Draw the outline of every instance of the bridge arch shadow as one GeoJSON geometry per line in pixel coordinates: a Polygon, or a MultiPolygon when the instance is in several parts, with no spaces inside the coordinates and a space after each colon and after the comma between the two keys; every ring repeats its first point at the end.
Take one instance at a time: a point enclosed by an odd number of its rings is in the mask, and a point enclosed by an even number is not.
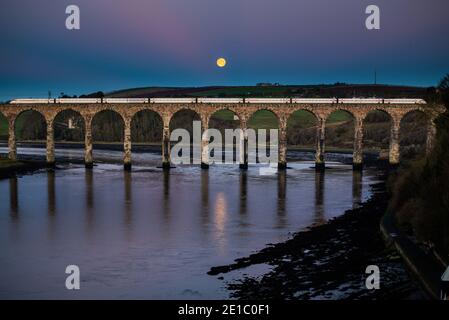
{"type": "MultiPolygon", "coordinates": [[[[124,121],[121,114],[111,109],[106,109],[96,113],[92,119],[92,139],[94,143],[94,153],[96,148],[104,151],[108,150],[123,151],[124,149],[123,145],[124,137],[124,121]]],[[[110,155],[107,157],[116,162],[122,162],[122,156],[115,157],[110,155]]],[[[93,158],[102,159],[101,152],[99,156],[93,158]]]]}
{"type": "MultiPolygon", "coordinates": [[[[72,144],[84,145],[85,129],[85,122],[83,116],[79,112],[72,109],[66,109],[59,112],[55,117],[53,121],[55,147],[61,146],[72,144]]],[[[70,155],[70,160],[75,159],[80,161],[84,159],[83,153],[77,155],[70,155]]]]}
{"type": "Polygon", "coordinates": [[[309,161],[314,160],[314,156],[316,144],[316,140],[318,120],[317,116],[312,111],[305,109],[299,109],[290,114],[287,120],[287,150],[307,151],[305,152],[294,153],[293,161],[303,160],[307,160],[309,161]]]}
{"type": "MultiPolygon", "coordinates": [[[[0,143],[7,143],[9,136],[9,124],[7,119],[5,115],[1,112],[0,113],[0,143]]],[[[6,147],[6,154],[8,154],[8,151],[6,147]]]]}
{"type": "Polygon", "coordinates": [[[45,143],[47,135],[47,123],[44,115],[40,112],[33,109],[29,109],[23,111],[16,116],[14,123],[14,130],[17,143],[38,143],[40,144],[45,143]]]}
{"type": "Polygon", "coordinates": [[[399,136],[400,154],[402,159],[409,159],[417,157],[424,156],[426,151],[426,143],[428,135],[429,118],[422,110],[416,109],[406,113],[401,119],[399,130],[399,136]]]}
{"type": "MultiPolygon", "coordinates": [[[[279,119],[276,113],[269,109],[262,108],[252,113],[248,120],[247,128],[255,130],[257,146],[263,141],[259,141],[259,137],[258,133],[261,128],[267,130],[266,135],[266,141],[267,150],[257,150],[256,156],[255,158],[258,163],[260,161],[260,157],[262,153],[266,153],[266,155],[270,155],[268,146],[273,143],[277,143],[280,141],[270,141],[270,129],[279,129],[280,123],[279,119]]],[[[249,147],[248,155],[251,160],[251,151],[256,152],[249,147]]],[[[278,149],[276,147],[276,153],[278,153],[278,149]]]]}
{"type": "MultiPolygon", "coordinates": [[[[224,152],[231,150],[231,143],[232,143],[232,159],[233,163],[238,163],[238,150],[240,141],[237,141],[237,137],[234,137],[232,142],[226,141],[226,129],[233,130],[240,129],[241,124],[240,119],[237,114],[233,111],[226,108],[215,111],[210,117],[209,120],[209,129],[216,129],[221,133],[222,139],[221,143],[222,147],[221,160],[225,161],[231,157],[231,155],[224,152]]],[[[215,154],[210,155],[215,157],[215,154]]]]}
{"type": "Polygon", "coordinates": [[[364,118],[363,123],[363,150],[366,152],[372,152],[377,153],[377,159],[388,160],[390,143],[391,136],[392,118],[390,114],[384,110],[380,109],[374,109],[376,110],[369,111],[364,118]]]}
{"type": "MultiPolygon", "coordinates": [[[[161,149],[163,129],[163,120],[159,113],[155,111],[147,109],[144,109],[134,114],[131,120],[131,132],[132,150],[134,155],[137,153],[142,155],[145,154],[158,154],[157,160],[154,161],[160,163],[160,156],[162,153],[161,149]]],[[[153,159],[149,159],[138,156],[133,156],[138,161],[145,161],[149,160],[153,163],[153,159]]]]}
{"type": "MultiPolygon", "coordinates": [[[[170,120],[169,126],[171,134],[175,129],[182,129],[186,130],[189,134],[190,138],[190,154],[191,162],[189,163],[193,163],[196,161],[200,162],[200,159],[192,158],[195,157],[194,148],[201,148],[201,146],[194,145],[194,122],[201,122],[200,115],[195,111],[191,109],[187,108],[182,108],[173,114],[170,120]]],[[[178,151],[178,156],[181,157],[183,156],[182,152],[183,150],[178,151]]],[[[174,143],[180,142],[182,138],[180,138],[176,141],[174,143]]]]}
{"type": "Polygon", "coordinates": [[[330,153],[337,152],[352,153],[354,146],[354,140],[355,118],[353,114],[349,111],[344,109],[338,109],[329,114],[326,120],[325,129],[325,140],[326,152],[325,157],[326,161],[335,161],[330,153]]]}

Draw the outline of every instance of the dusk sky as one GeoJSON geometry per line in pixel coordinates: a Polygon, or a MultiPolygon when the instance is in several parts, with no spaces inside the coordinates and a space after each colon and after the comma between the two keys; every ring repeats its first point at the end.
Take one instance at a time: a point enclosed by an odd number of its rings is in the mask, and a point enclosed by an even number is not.
{"type": "Polygon", "coordinates": [[[433,86],[449,69],[449,0],[228,0],[130,0],[124,1],[102,0],[0,0],[0,101],[16,97],[46,97],[49,89],[56,97],[61,91],[70,95],[135,87],[153,86],[253,85],[259,82],[278,82],[282,84],[308,84],[341,82],[354,83],[373,83],[376,68],[379,83],[433,86]],[[378,5],[381,11],[381,30],[367,30],[365,26],[365,9],[370,4],[378,5]],[[71,4],[78,5],[81,12],[81,30],[66,30],[66,7],[71,4]],[[218,57],[225,57],[228,63],[225,68],[218,68],[215,62],[218,57]]]}

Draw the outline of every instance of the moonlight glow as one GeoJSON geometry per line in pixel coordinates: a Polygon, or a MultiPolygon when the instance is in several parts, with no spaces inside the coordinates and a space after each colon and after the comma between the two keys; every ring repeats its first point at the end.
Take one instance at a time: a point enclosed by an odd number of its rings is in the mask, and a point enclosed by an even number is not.
{"type": "Polygon", "coordinates": [[[224,58],[218,58],[216,62],[217,66],[221,68],[225,67],[227,62],[226,61],[224,58]]]}

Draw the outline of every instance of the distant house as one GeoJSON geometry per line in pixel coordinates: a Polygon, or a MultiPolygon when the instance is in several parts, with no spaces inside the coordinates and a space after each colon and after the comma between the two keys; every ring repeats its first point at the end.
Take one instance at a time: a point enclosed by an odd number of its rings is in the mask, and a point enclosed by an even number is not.
{"type": "Polygon", "coordinates": [[[281,85],[278,83],[257,83],[256,86],[263,87],[279,86],[281,85]]]}

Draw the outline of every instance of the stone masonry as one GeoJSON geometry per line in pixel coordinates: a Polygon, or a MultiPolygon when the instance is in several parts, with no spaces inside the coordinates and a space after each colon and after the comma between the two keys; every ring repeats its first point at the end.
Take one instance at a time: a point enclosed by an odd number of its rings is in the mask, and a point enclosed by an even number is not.
{"type": "MultiPolygon", "coordinates": [[[[355,168],[360,168],[362,164],[363,121],[370,111],[379,110],[388,114],[392,120],[390,141],[389,162],[394,165],[398,164],[400,159],[399,142],[399,132],[401,120],[408,113],[417,110],[425,113],[428,120],[427,151],[432,148],[436,129],[433,121],[441,111],[441,106],[431,106],[424,104],[402,104],[398,105],[390,104],[323,104],[319,103],[307,104],[287,104],[265,103],[261,104],[231,103],[193,103],[189,104],[173,103],[154,103],[134,104],[130,103],[116,104],[78,104],[0,104],[0,113],[7,118],[9,129],[8,147],[10,159],[17,159],[16,139],[14,130],[16,118],[25,111],[34,110],[40,113],[45,118],[47,125],[47,161],[49,165],[55,165],[54,120],[59,113],[65,110],[77,111],[84,121],[85,129],[85,161],[86,167],[92,167],[94,159],[92,153],[92,121],[96,114],[105,110],[110,110],[118,113],[124,121],[124,169],[130,169],[132,161],[131,146],[131,122],[134,115],[143,110],[150,110],[156,112],[161,118],[163,123],[162,160],[162,168],[170,168],[170,121],[175,113],[183,109],[188,109],[197,113],[201,119],[202,129],[206,130],[209,126],[209,120],[215,112],[225,109],[232,111],[239,119],[241,129],[245,132],[250,116],[259,110],[269,110],[277,117],[279,128],[279,169],[285,169],[287,165],[286,157],[287,143],[287,122],[292,113],[298,110],[307,110],[317,118],[316,144],[316,169],[324,169],[325,139],[325,132],[326,120],[333,111],[342,110],[349,112],[354,118],[355,125],[353,163],[355,168]]],[[[201,168],[209,168],[208,160],[207,139],[202,138],[201,168]]],[[[248,164],[247,145],[247,135],[244,133],[242,146],[244,151],[240,159],[240,168],[247,168],[248,164]]]]}

